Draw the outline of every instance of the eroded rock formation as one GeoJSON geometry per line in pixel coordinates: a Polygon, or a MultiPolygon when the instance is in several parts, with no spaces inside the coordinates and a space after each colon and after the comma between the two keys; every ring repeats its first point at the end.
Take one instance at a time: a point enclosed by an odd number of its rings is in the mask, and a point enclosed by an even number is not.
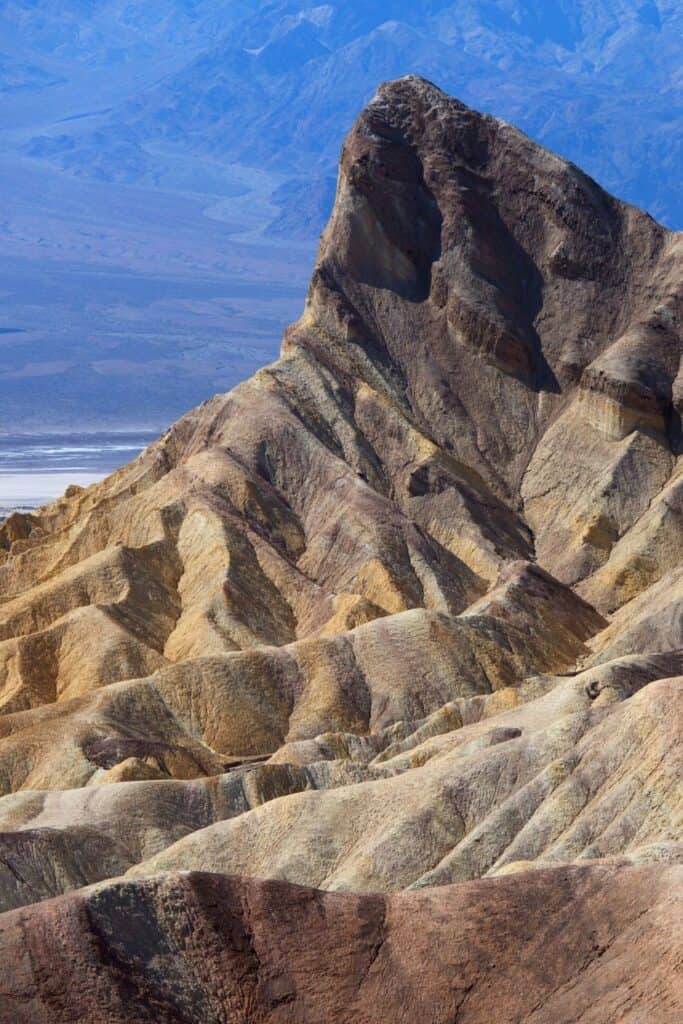
{"type": "Polygon", "coordinates": [[[679,957],[669,941],[680,921],[680,891],[683,869],[592,867],[532,872],[514,877],[387,896],[325,893],[280,883],[187,873],[135,882],[121,881],[0,916],[0,942],[13,961],[3,985],[3,1019],[18,1024],[69,1024],[76,1020],[100,1024],[271,1022],[411,1022],[488,1024],[492,1021],[532,1021],[536,1024],[652,1020],[672,1022],[680,1019],[679,957]],[[53,961],[47,976],[36,969],[48,949],[53,961]]]}
{"type": "Polygon", "coordinates": [[[672,894],[681,857],[681,688],[683,677],[683,513],[681,467],[683,242],[644,214],[611,198],[581,172],[495,119],[475,113],[420,79],[385,84],[362,114],[343,148],[337,197],[301,319],[287,331],[279,361],[188,414],[132,463],[102,483],[0,526],[0,876],[1,943],[18,964],[0,1021],[173,1021],[386,1020],[673,1021],[680,1018],[672,894]],[[279,883],[345,891],[332,897],[279,883]]]}

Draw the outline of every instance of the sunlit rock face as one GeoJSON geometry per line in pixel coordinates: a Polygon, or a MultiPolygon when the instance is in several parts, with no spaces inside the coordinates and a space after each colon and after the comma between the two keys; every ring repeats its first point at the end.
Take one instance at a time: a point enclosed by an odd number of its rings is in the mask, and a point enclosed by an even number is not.
{"type": "Polygon", "coordinates": [[[681,681],[683,677],[683,514],[680,454],[681,240],[506,124],[470,110],[419,78],[382,85],[345,142],[335,203],[301,318],[287,331],[280,360],[185,416],[135,461],[103,482],[0,527],[0,908],[0,943],[18,965],[0,1020],[235,1020],[413,1020],[678,1020],[671,927],[681,850],[681,681]],[[542,951],[544,971],[523,973],[542,951]]]}

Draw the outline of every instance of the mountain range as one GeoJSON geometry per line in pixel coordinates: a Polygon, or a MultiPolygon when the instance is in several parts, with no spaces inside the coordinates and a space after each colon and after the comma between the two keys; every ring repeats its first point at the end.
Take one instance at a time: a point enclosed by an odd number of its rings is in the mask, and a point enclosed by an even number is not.
{"type": "MultiPolygon", "coordinates": [[[[149,53],[151,45],[171,51],[176,65],[179,44],[193,56],[105,113],[96,131],[66,126],[27,142],[28,153],[53,158],[78,173],[134,181],[154,170],[153,146],[160,142],[223,159],[299,173],[302,193],[311,187],[311,171],[334,176],[342,136],[379,81],[403,73],[422,73],[457,95],[515,123],[537,140],[581,165],[604,185],[676,228],[683,222],[680,191],[682,121],[680,67],[683,14],[677,2],[602,0],[595,2],[449,2],[438,0],[418,5],[398,0],[369,5],[358,2],[310,6],[300,0],[230,5],[229,14],[209,3],[146,6],[144,14],[132,4],[74,5],[73,18],[93,22],[74,39],[63,27],[63,5],[47,5],[39,30],[30,22],[22,27],[26,37],[81,61],[113,63],[149,53]]],[[[299,222],[299,231],[321,228],[330,208],[299,222]]]]}
{"type": "Polygon", "coordinates": [[[356,120],[343,146],[332,215],[323,235],[301,317],[285,332],[279,360],[182,417],[130,464],[88,489],[76,487],[35,513],[10,515],[0,530],[0,947],[10,968],[2,985],[0,1024],[157,1024],[387,1021],[672,1024],[681,1018],[683,583],[683,333],[683,237],[604,191],[588,175],[501,120],[475,111],[418,76],[382,84],[356,120]]]}

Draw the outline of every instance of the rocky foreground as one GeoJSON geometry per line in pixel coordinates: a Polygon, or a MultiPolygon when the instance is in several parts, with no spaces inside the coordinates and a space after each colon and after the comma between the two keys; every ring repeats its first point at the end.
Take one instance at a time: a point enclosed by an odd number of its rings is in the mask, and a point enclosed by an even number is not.
{"type": "Polygon", "coordinates": [[[422,80],[408,78],[381,87],[344,144],[335,209],[324,236],[302,318],[287,331],[280,361],[188,414],[131,464],[102,483],[0,526],[0,949],[12,968],[0,984],[0,1021],[185,1022],[335,1021],[672,1022],[682,1019],[681,950],[683,599],[682,335],[683,241],[507,125],[468,109],[422,80]]]}

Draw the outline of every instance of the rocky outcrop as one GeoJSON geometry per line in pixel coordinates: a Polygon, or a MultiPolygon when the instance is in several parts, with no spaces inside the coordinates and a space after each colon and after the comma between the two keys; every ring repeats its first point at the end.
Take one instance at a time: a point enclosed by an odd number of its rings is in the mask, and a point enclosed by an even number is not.
{"type": "Polygon", "coordinates": [[[35,969],[61,917],[85,1020],[351,1019],[674,1020],[675,1006],[658,935],[681,852],[681,713],[683,634],[680,456],[681,239],[607,195],[581,172],[495,119],[477,114],[420,79],[383,85],[359,119],[344,147],[336,201],[301,319],[286,332],[281,358],[244,384],[190,412],[135,461],[101,482],[0,528],[0,906],[15,908],[128,873],[128,879],[1,919],[9,952],[36,933],[11,992],[14,1019],[69,1019],[60,973],[35,969]],[[262,935],[281,927],[277,899],[299,920],[315,958],[321,926],[306,923],[313,904],[350,957],[340,968],[309,959],[292,989],[300,952],[296,927],[272,946],[287,967],[272,990],[254,965],[251,906],[263,898],[262,935]],[[407,924],[378,946],[373,923],[395,914],[411,924],[433,976],[419,991],[405,972],[407,924]],[[272,885],[175,874],[189,869],[376,894],[335,898],[272,885]],[[477,928],[486,970],[442,961],[477,928]],[[543,968],[522,980],[519,965],[543,950],[543,968]],[[207,902],[227,900],[226,916],[207,924],[207,902]],[[189,920],[197,932],[192,954],[177,943],[189,920]],[[378,981],[379,948],[394,951],[378,981]],[[561,925],[570,898],[576,915],[561,925]],[[451,978],[464,978],[456,1000],[451,978]]]}

